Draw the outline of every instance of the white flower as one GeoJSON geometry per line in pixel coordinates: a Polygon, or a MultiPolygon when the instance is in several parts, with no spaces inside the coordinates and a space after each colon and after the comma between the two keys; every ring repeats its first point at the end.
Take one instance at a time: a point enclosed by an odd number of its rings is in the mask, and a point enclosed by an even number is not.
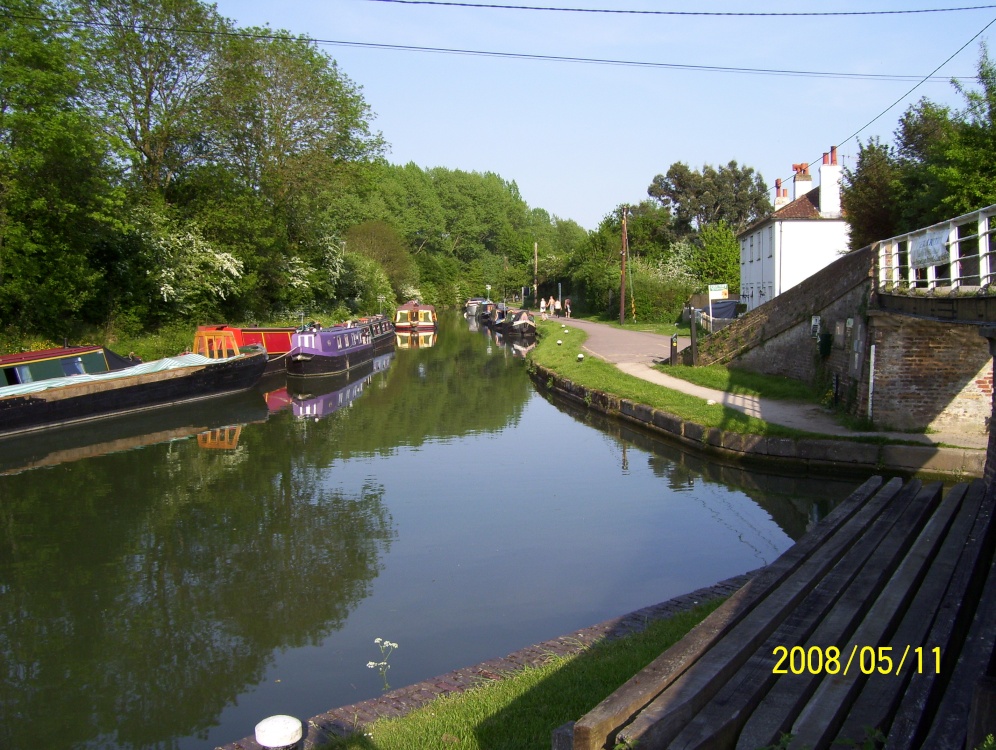
{"type": "Polygon", "coordinates": [[[370,661],[366,664],[367,668],[375,668],[378,666],[376,662],[370,661]]]}
{"type": "Polygon", "coordinates": [[[382,642],[382,638],[378,638],[380,637],[374,639],[374,643],[376,644],[380,644],[382,642]]]}

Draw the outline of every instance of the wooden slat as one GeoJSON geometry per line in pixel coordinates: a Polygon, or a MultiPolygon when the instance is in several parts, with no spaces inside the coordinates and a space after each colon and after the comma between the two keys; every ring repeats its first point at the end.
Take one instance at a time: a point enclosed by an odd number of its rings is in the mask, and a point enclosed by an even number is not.
{"type": "MultiPolygon", "coordinates": [[[[986,534],[986,559],[991,561],[988,567],[988,574],[978,607],[962,647],[952,676],[944,691],[923,747],[941,750],[960,750],[964,747],[971,704],[977,684],[985,672],[996,641],[996,560],[992,560],[991,534],[986,534]]],[[[995,526],[990,517],[990,525],[987,530],[991,532],[995,526]]]]}
{"type": "Polygon", "coordinates": [[[898,493],[902,482],[896,478],[884,485],[881,477],[871,477],[841,503],[813,529],[682,639],[574,724],[573,744],[574,750],[596,750],[615,738],[614,734],[676,679],[718,639],[727,632],[780,584],[819,548],[827,538],[833,535],[879,492],[881,502],[898,493]]]}
{"type": "Polygon", "coordinates": [[[986,568],[973,560],[973,554],[980,558],[991,552],[994,527],[992,519],[993,511],[992,491],[988,491],[979,514],[980,522],[973,530],[973,536],[965,541],[969,554],[956,572],[958,579],[953,585],[962,588],[965,593],[960,599],[954,596],[948,598],[932,624],[924,643],[925,650],[940,647],[942,651],[942,672],[936,675],[933,670],[911,674],[910,681],[890,728],[888,735],[890,747],[904,748],[918,746],[926,729],[926,717],[934,713],[953,668],[957,644],[963,639],[968,626],[965,621],[978,601],[986,568]]]}
{"type": "MultiPolygon", "coordinates": [[[[814,646],[824,649],[833,646],[843,650],[866,613],[869,601],[874,601],[894,572],[925,521],[925,516],[934,510],[940,494],[939,487],[935,490],[917,493],[917,503],[912,503],[895,526],[887,530],[888,538],[880,544],[866,565],[854,559],[855,573],[860,573],[825,617],[810,624],[811,633],[802,638],[795,638],[789,633],[777,633],[758,656],[765,656],[764,665],[753,678],[775,683],[746,722],[738,738],[737,747],[751,750],[778,742],[783,734],[789,731],[793,721],[823,679],[823,674],[781,675],[776,678],[772,673],[774,658],[771,652],[778,645],[814,646]]],[[[842,560],[839,567],[853,564],[850,555],[842,560]]],[[[863,545],[873,540],[862,540],[863,545]]]]}
{"type": "MultiPolygon", "coordinates": [[[[874,647],[888,645],[904,611],[912,599],[958,508],[957,504],[942,503],[912,547],[882,593],[877,599],[852,637],[851,647],[860,649],[865,646],[874,647]]],[[[826,676],[794,723],[791,732],[793,736],[790,748],[808,748],[815,750],[826,748],[834,738],[865,682],[858,664],[851,662],[850,671],[843,669],[838,674],[826,676]]]]}
{"type": "Polygon", "coordinates": [[[969,486],[965,484],[959,485],[948,491],[943,502],[950,503],[960,495],[965,499],[940,551],[919,588],[913,605],[908,609],[891,641],[900,658],[906,647],[910,649],[901,673],[897,675],[872,675],[865,685],[837,737],[861,739],[869,726],[887,732],[913,674],[919,668],[916,647],[927,647],[927,635],[938,613],[950,608],[960,606],[965,597],[967,580],[965,569],[974,567],[977,554],[962,543],[976,535],[977,525],[986,521],[979,514],[985,488],[980,483],[969,486]]]}
{"type": "Polygon", "coordinates": [[[668,745],[676,750],[700,750],[733,746],[742,727],[773,685],[779,681],[793,683],[799,689],[808,681],[806,676],[787,675],[780,677],[772,673],[776,662],[774,650],[778,646],[789,647],[811,643],[839,643],[851,633],[863,616],[865,602],[880,591],[940,498],[940,483],[931,491],[915,492],[915,484],[903,489],[871,526],[860,531],[860,538],[830,571],[817,582],[806,596],[747,662],[716,694],[712,699],[678,734],[668,745]],[[823,631],[820,637],[813,634],[818,628],[823,631]]]}
{"type": "Polygon", "coordinates": [[[861,532],[887,507],[901,488],[901,482],[895,480],[888,483],[867,501],[832,533],[826,535],[821,545],[756,606],[640,713],[631,724],[618,733],[619,740],[649,748],[665,746],[690,719],[743,664],[802,600],[816,581],[835,565],[860,536],[861,532]]]}

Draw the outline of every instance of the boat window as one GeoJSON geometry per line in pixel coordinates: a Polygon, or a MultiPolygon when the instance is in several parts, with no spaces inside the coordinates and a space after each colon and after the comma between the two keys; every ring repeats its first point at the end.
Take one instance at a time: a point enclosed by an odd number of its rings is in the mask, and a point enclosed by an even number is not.
{"type": "Polygon", "coordinates": [[[25,365],[14,367],[19,383],[29,383],[35,381],[31,373],[29,366],[25,365]]]}
{"type": "Polygon", "coordinates": [[[68,376],[75,375],[85,374],[85,370],[81,356],[76,358],[66,359],[61,361],[62,368],[64,375],[68,376]]]}

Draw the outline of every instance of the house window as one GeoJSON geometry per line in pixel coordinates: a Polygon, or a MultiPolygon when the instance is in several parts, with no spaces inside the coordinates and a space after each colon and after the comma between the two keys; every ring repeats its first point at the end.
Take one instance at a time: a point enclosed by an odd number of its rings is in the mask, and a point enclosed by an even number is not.
{"type": "Polygon", "coordinates": [[[750,261],[753,262],[754,260],[754,237],[755,236],[751,235],[750,240],[750,261]]]}
{"type": "Polygon", "coordinates": [[[769,258],[773,257],[774,233],[774,226],[768,228],[769,235],[768,240],[768,256],[769,258]]]}

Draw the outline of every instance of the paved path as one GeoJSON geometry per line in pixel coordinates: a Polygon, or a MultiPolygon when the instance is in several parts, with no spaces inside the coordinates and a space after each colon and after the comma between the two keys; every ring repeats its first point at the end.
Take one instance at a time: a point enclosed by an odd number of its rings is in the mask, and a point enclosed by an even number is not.
{"type": "MultiPolygon", "coordinates": [[[[589,353],[616,365],[623,372],[671,389],[716,402],[771,423],[820,434],[839,436],[883,436],[891,439],[986,450],[989,435],[964,433],[930,433],[860,432],[848,429],[837,422],[832,412],[816,404],[775,400],[735,394],[702,387],[668,375],[652,367],[656,363],[669,361],[671,337],[667,336],[618,328],[605,324],[576,319],[560,319],[561,323],[584,331],[588,337],[583,348],[589,353]]],[[[689,337],[678,337],[678,351],[690,345],[689,337]]]]}

